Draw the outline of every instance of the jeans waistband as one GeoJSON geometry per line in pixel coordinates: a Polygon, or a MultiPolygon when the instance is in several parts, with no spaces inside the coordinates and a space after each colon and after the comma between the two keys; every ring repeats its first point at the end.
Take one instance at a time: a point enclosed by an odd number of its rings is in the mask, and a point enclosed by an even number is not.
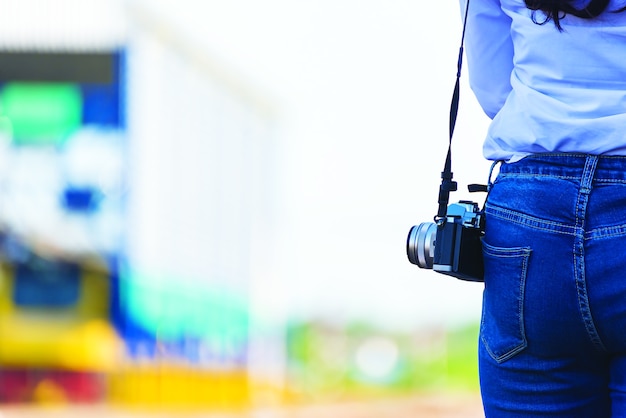
{"type": "Polygon", "coordinates": [[[584,175],[586,166],[591,158],[597,158],[597,164],[595,168],[594,181],[622,182],[626,183],[626,156],[614,156],[604,155],[594,156],[585,154],[555,153],[547,153],[543,154],[533,154],[513,163],[505,163],[500,166],[500,175],[545,176],[564,178],[580,178],[584,175]]]}

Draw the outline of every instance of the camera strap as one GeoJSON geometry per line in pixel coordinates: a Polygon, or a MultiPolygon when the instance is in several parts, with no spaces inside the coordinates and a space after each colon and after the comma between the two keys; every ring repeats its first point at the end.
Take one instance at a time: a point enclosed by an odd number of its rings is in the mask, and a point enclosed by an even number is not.
{"type": "Polygon", "coordinates": [[[470,0],[466,0],[466,4],[463,24],[461,41],[457,65],[457,72],[455,85],[450,108],[449,131],[449,145],[444,168],[441,174],[442,182],[440,186],[438,202],[439,206],[435,221],[439,223],[440,221],[445,220],[450,193],[457,190],[457,184],[453,179],[453,173],[451,167],[452,140],[457,118],[459,105],[460,93],[460,82],[464,44],[465,32],[467,24],[469,5],[470,0]]]}

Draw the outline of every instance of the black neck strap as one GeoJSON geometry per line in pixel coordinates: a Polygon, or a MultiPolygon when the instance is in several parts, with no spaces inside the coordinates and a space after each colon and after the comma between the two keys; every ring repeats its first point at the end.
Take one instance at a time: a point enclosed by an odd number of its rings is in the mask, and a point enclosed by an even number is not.
{"type": "Polygon", "coordinates": [[[464,18],[461,41],[458,59],[456,80],[450,109],[449,132],[449,145],[444,168],[441,174],[442,182],[440,186],[438,203],[439,203],[438,213],[434,220],[438,221],[445,219],[449,200],[450,193],[457,190],[457,183],[453,180],[453,173],[451,167],[452,140],[458,112],[460,95],[460,80],[464,45],[465,31],[467,24],[467,20],[470,0],[466,0],[466,4],[464,18]]]}

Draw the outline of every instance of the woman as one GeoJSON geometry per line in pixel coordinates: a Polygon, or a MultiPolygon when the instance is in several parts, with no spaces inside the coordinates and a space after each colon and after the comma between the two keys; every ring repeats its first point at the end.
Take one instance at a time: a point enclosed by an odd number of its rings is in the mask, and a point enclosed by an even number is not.
{"type": "MultiPolygon", "coordinates": [[[[626,417],[626,23],[625,0],[470,0],[466,36],[466,50],[471,87],[485,112],[493,119],[484,144],[485,158],[504,161],[486,202],[486,227],[484,240],[485,284],[479,354],[481,389],[486,417],[626,417]]],[[[464,12],[466,0],[460,0],[464,12]]]]}

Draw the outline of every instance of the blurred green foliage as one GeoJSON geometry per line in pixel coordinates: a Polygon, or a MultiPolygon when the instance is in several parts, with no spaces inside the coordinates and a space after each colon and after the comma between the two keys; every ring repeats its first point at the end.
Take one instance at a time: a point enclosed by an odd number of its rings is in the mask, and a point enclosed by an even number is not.
{"type": "Polygon", "coordinates": [[[477,354],[478,324],[473,324],[454,328],[436,327],[420,329],[410,333],[387,332],[365,324],[337,325],[321,322],[291,324],[288,328],[288,360],[289,386],[298,398],[305,400],[317,400],[325,398],[345,398],[399,395],[413,393],[417,391],[455,391],[478,392],[477,354]]]}

